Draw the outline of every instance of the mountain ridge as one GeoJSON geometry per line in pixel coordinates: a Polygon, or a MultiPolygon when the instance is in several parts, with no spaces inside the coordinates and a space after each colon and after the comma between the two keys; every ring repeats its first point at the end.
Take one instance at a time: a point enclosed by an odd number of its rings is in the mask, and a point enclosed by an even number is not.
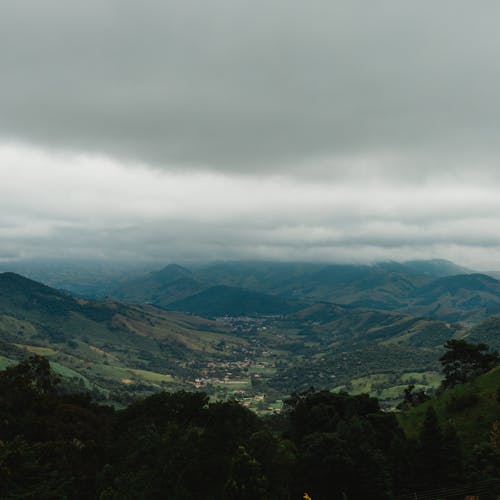
{"type": "MultiPolygon", "coordinates": [[[[394,311],[412,315],[435,317],[447,321],[479,321],[490,315],[500,313],[500,282],[491,276],[472,272],[443,259],[430,261],[384,262],[371,265],[274,263],[256,262],[233,262],[209,264],[192,270],[176,265],[170,265],[141,279],[125,282],[115,288],[114,296],[122,300],[137,302],[149,302],[168,309],[185,301],[195,301],[198,293],[208,294],[218,286],[225,286],[237,289],[245,289],[247,293],[262,293],[286,301],[307,303],[328,302],[348,306],[387,311],[394,311]]],[[[215,306],[212,311],[204,309],[203,313],[212,316],[224,313],[215,306]]]]}

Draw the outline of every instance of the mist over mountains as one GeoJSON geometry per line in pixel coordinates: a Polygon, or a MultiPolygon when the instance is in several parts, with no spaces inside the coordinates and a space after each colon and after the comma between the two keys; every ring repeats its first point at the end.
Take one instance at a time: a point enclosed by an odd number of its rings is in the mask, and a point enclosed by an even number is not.
{"type": "Polygon", "coordinates": [[[446,260],[435,259],[426,261],[382,262],[371,265],[234,261],[187,266],[171,264],[149,271],[147,264],[117,264],[110,266],[91,262],[44,265],[35,262],[26,264],[18,263],[10,267],[35,279],[84,297],[97,298],[111,297],[135,304],[147,303],[170,310],[177,310],[210,317],[246,314],[284,314],[310,304],[323,301],[341,305],[430,317],[446,321],[475,321],[500,313],[500,282],[492,276],[475,272],[446,260]]]}

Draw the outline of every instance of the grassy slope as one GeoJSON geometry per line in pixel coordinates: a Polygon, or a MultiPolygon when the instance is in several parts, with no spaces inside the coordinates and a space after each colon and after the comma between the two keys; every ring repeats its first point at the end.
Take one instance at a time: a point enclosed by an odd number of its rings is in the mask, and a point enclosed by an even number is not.
{"type": "MultiPolygon", "coordinates": [[[[186,365],[193,361],[207,362],[217,359],[223,362],[247,357],[248,350],[257,346],[270,352],[258,369],[258,358],[245,375],[238,373],[222,389],[242,389],[250,386],[250,375],[256,374],[264,380],[274,381],[277,370],[272,360],[275,356],[283,366],[277,375],[281,379],[267,387],[282,396],[302,387],[330,388],[338,386],[357,392],[368,392],[384,400],[384,406],[394,406],[401,400],[403,391],[409,382],[414,382],[418,389],[429,389],[439,385],[439,357],[444,341],[463,332],[446,323],[394,313],[347,308],[328,303],[315,304],[286,317],[267,321],[264,329],[259,322],[243,324],[241,332],[206,319],[146,306],[133,306],[114,301],[94,302],[74,299],[55,290],[17,276],[3,275],[4,286],[0,288],[0,361],[0,367],[30,352],[45,355],[72,376],[81,379],[86,386],[91,383],[109,389],[124,388],[133,390],[142,386],[171,389],[199,376],[193,371],[186,375],[186,365]],[[248,328],[254,333],[245,333],[248,328]]],[[[498,338],[498,319],[487,322],[477,332],[482,341],[498,338]]]]}
{"type": "Polygon", "coordinates": [[[0,276],[0,368],[31,353],[47,356],[55,368],[63,375],[82,380],[87,387],[91,383],[110,389],[133,384],[157,388],[174,383],[183,384],[183,380],[177,380],[175,373],[182,362],[213,357],[224,359],[234,350],[242,349],[247,344],[246,340],[228,335],[212,321],[176,313],[171,313],[149,306],[131,306],[112,301],[99,302],[78,300],[50,288],[17,275],[7,273],[0,276]]]}
{"type": "Polygon", "coordinates": [[[398,415],[399,422],[409,436],[416,437],[421,427],[427,408],[433,406],[442,425],[450,423],[455,426],[467,449],[477,443],[488,441],[493,422],[500,420],[500,404],[497,400],[497,392],[500,387],[500,366],[491,371],[466,384],[460,386],[434,397],[426,403],[410,409],[398,415]],[[477,395],[478,399],[471,405],[461,409],[453,410],[453,400],[465,399],[472,394],[477,395]]]}

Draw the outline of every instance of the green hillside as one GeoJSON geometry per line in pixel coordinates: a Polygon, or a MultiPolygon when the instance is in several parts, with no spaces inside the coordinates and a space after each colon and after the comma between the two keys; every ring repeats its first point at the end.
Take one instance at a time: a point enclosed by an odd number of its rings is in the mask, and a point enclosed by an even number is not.
{"type": "Polygon", "coordinates": [[[190,387],[196,375],[193,364],[204,361],[222,362],[239,357],[239,353],[245,349],[247,341],[228,334],[228,329],[209,320],[166,311],[149,306],[134,306],[112,301],[88,301],[74,298],[51,288],[11,273],[0,274],[0,351],[2,367],[33,354],[45,355],[57,370],[66,376],[105,393],[112,391],[138,392],[172,388],[190,387]]]}
{"type": "Polygon", "coordinates": [[[167,307],[172,302],[183,299],[197,293],[210,286],[188,269],[174,264],[171,264],[159,270],[151,272],[142,276],[135,277],[131,279],[123,279],[114,284],[110,293],[113,296],[134,303],[152,303],[160,307],[167,307]]]}
{"type": "Polygon", "coordinates": [[[480,323],[469,330],[467,334],[467,341],[479,343],[485,343],[490,346],[493,350],[500,350],[500,317],[492,317],[480,323]]]}
{"type": "MultiPolygon", "coordinates": [[[[381,400],[384,407],[394,407],[400,402],[407,383],[414,383],[417,389],[434,390],[441,382],[439,359],[445,342],[451,338],[478,338],[493,346],[498,339],[498,320],[492,319],[469,330],[460,325],[389,311],[380,311],[322,302],[284,313],[293,306],[282,298],[226,286],[185,299],[186,310],[220,317],[217,321],[147,305],[137,306],[113,300],[100,301],[79,299],[12,273],[0,274],[0,367],[34,354],[46,356],[62,374],[76,383],[107,394],[135,395],[165,389],[204,389],[216,400],[235,396],[257,411],[270,412],[279,409],[284,398],[292,392],[309,389],[344,390],[354,393],[368,392],[381,400]]],[[[185,274],[185,270],[171,267],[164,274],[173,279],[185,274]]]]}
{"type": "Polygon", "coordinates": [[[478,273],[443,277],[421,287],[414,292],[408,312],[412,314],[417,314],[441,318],[446,321],[477,321],[500,313],[500,281],[486,275],[478,273]]]}
{"type": "MultiPolygon", "coordinates": [[[[191,269],[172,264],[143,276],[120,280],[111,287],[111,295],[124,300],[139,303],[149,302],[162,307],[191,308],[198,306],[197,314],[213,314],[217,301],[226,301],[225,310],[241,309],[243,313],[249,309],[242,305],[227,303],[227,298],[220,297],[221,287],[229,287],[272,296],[271,302],[280,298],[284,301],[315,302],[329,302],[354,307],[397,312],[413,316],[424,316],[446,321],[476,322],[500,312],[500,281],[486,275],[475,273],[447,261],[432,260],[401,263],[387,262],[370,265],[277,263],[267,262],[224,262],[206,265],[191,269]]],[[[223,307],[216,312],[224,314],[223,307]]]]}
{"type": "Polygon", "coordinates": [[[420,429],[428,407],[432,406],[435,410],[441,425],[452,424],[456,429],[466,449],[470,449],[476,444],[489,442],[491,429],[494,422],[500,421],[500,367],[497,367],[489,372],[467,383],[456,387],[434,397],[430,400],[416,407],[410,409],[398,415],[398,419],[408,436],[415,438],[420,429]]]}
{"type": "Polygon", "coordinates": [[[245,289],[221,285],[208,289],[177,302],[170,303],[168,306],[169,309],[193,313],[202,316],[212,317],[225,316],[243,316],[259,314],[285,314],[299,307],[296,304],[279,297],[252,291],[245,289]]]}

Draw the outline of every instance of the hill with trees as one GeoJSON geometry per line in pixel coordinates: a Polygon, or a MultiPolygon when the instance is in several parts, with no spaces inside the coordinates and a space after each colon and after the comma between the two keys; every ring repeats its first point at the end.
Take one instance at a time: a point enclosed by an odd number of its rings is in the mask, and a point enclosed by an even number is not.
{"type": "MultiPolygon", "coordinates": [[[[500,281],[490,276],[472,272],[448,261],[430,260],[431,261],[385,262],[369,265],[277,263],[269,262],[224,262],[195,267],[191,269],[171,264],[160,270],[138,277],[122,280],[106,288],[113,297],[134,302],[149,302],[168,309],[174,309],[190,300],[196,301],[200,293],[207,302],[213,292],[215,302],[221,286],[243,289],[248,293],[255,292],[270,295],[285,301],[296,301],[309,303],[328,302],[355,307],[398,312],[414,316],[424,316],[447,321],[462,321],[475,322],[500,313],[500,281]]],[[[209,315],[221,314],[221,310],[214,309],[207,311],[209,315]]]]}
{"type": "MultiPolygon", "coordinates": [[[[214,399],[240,398],[253,409],[262,413],[270,413],[281,407],[286,395],[310,388],[344,390],[354,393],[367,392],[378,398],[386,409],[397,405],[409,382],[419,390],[433,391],[442,383],[438,358],[443,354],[443,344],[451,339],[483,342],[495,347],[500,337],[499,319],[491,318],[472,327],[392,311],[374,310],[325,302],[319,302],[303,306],[277,297],[224,286],[207,294],[201,291],[196,300],[185,299],[186,309],[207,313],[216,309],[227,314],[214,320],[158,308],[148,304],[134,305],[114,300],[90,300],[75,297],[12,273],[0,274],[0,368],[35,354],[47,356],[58,373],[82,387],[92,390],[106,400],[129,402],[133,398],[157,391],[202,388],[214,399]],[[267,314],[279,310],[281,314],[267,314]]],[[[169,268],[166,273],[173,277],[185,274],[183,269],[169,268]]]]}
{"type": "Polygon", "coordinates": [[[105,396],[110,394],[151,392],[161,389],[177,389],[189,386],[183,380],[196,377],[188,364],[202,361],[223,362],[238,356],[238,352],[244,351],[247,341],[228,334],[228,329],[209,320],[179,313],[169,312],[149,306],[135,306],[110,300],[98,301],[80,299],[12,273],[0,274],[0,364],[5,366],[34,354],[43,354],[51,360],[62,375],[98,392],[105,396]]]}
{"type": "Polygon", "coordinates": [[[294,394],[287,400],[282,414],[262,419],[235,401],[211,402],[203,392],[159,393],[138,401],[121,410],[97,404],[84,394],[69,393],[60,387],[59,381],[44,358],[34,357],[0,373],[0,496],[8,500],[20,498],[51,499],[55,498],[90,499],[175,499],[280,500],[310,496],[313,500],[442,498],[455,499],[480,493],[483,500],[495,500],[500,491],[498,476],[500,457],[496,424],[471,448],[464,448],[460,432],[448,422],[444,428],[431,405],[426,409],[423,418],[416,423],[412,436],[402,431],[395,414],[381,411],[377,400],[366,395],[353,396],[313,390],[294,394]]]}
{"type": "Polygon", "coordinates": [[[444,377],[439,390],[433,398],[424,398],[421,404],[415,404],[403,405],[407,410],[400,415],[400,421],[409,435],[413,434],[424,417],[429,411],[433,412],[442,424],[452,423],[458,432],[464,444],[471,448],[478,444],[486,444],[493,439],[490,433],[495,432],[495,423],[500,420],[500,355],[495,351],[490,351],[488,345],[470,343],[463,340],[450,340],[444,346],[446,351],[440,358],[444,377]]]}
{"type": "Polygon", "coordinates": [[[200,316],[209,317],[234,316],[275,315],[285,314],[301,308],[301,304],[296,302],[288,301],[280,297],[253,291],[236,287],[231,287],[223,285],[219,285],[208,289],[179,301],[173,302],[168,305],[169,309],[196,314],[200,316]]]}

